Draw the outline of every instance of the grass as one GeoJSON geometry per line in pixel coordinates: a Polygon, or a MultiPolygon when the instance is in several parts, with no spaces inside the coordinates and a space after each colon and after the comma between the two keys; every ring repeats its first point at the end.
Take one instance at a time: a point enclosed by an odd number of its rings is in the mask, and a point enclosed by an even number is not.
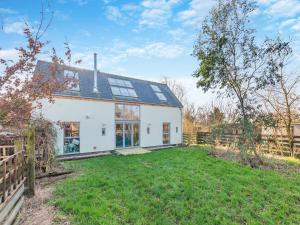
{"type": "Polygon", "coordinates": [[[272,171],[252,169],[232,162],[208,156],[206,151],[202,148],[184,149],[178,148],[176,149],[164,150],[148,154],[131,156],[111,156],[78,161],[67,162],[65,166],[72,167],[80,174],[57,184],[53,202],[60,209],[63,214],[68,215],[72,224],[92,225],[103,224],[155,224],[159,225],[180,224],[300,224],[300,174],[283,174],[272,171]]]}

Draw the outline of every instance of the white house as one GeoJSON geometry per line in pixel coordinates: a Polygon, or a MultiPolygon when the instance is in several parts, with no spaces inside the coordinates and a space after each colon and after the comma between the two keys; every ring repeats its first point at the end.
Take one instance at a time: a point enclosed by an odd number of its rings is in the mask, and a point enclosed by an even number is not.
{"type": "MultiPolygon", "coordinates": [[[[73,76],[79,81],[77,86],[73,87],[69,90],[55,93],[55,103],[43,102],[42,112],[43,116],[61,126],[56,125],[57,133],[57,142],[58,154],[63,155],[68,154],[89,153],[101,151],[110,151],[120,148],[149,147],[169,145],[177,145],[182,143],[182,105],[168,87],[164,84],[104,73],[97,71],[97,57],[95,53],[94,60],[94,70],[88,70],[71,67],[60,68],[57,76],[73,76]]],[[[39,61],[35,70],[42,73],[46,76],[50,74],[49,62],[39,61]]]]}

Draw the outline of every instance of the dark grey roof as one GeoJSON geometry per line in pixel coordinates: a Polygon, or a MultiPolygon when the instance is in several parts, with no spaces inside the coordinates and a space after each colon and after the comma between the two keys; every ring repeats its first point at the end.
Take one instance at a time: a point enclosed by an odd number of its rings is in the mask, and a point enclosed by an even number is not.
{"type": "MultiPolygon", "coordinates": [[[[121,101],[128,102],[132,102],[148,104],[161,105],[177,107],[182,108],[182,105],[166,84],[154,82],[138,79],[117,75],[110,74],[101,72],[98,72],[97,80],[99,93],[93,93],[93,70],[89,70],[72,67],[65,67],[59,69],[58,76],[63,76],[63,70],[66,69],[72,71],[77,72],[79,77],[79,84],[80,90],[79,92],[73,91],[64,91],[56,92],[55,95],[64,96],[76,96],[84,98],[100,99],[121,101]],[[113,78],[127,80],[131,82],[139,98],[128,97],[114,96],[111,91],[110,85],[107,78],[113,78]],[[157,85],[160,89],[167,99],[167,101],[160,101],[151,87],[151,84],[157,85]]],[[[49,76],[51,73],[49,66],[51,63],[43,61],[38,61],[36,68],[37,72],[44,74],[45,77],[49,76]]]]}

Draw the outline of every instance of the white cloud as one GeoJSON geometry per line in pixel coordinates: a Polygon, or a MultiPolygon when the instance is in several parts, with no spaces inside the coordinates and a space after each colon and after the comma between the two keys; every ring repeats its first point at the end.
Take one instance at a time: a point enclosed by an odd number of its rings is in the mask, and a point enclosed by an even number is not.
{"type": "Polygon", "coordinates": [[[17,22],[13,22],[5,24],[4,23],[3,29],[4,33],[14,33],[21,34],[22,36],[25,27],[25,23],[20,21],[15,21],[17,22]]]}
{"type": "Polygon", "coordinates": [[[199,26],[199,23],[201,23],[209,11],[215,3],[215,0],[191,0],[191,2],[189,4],[189,8],[183,11],[179,12],[178,17],[179,21],[181,21],[184,25],[189,26],[199,26]]]}
{"type": "Polygon", "coordinates": [[[138,5],[130,3],[122,5],[121,9],[124,11],[127,11],[132,12],[137,11],[140,7],[138,5]]]}
{"type": "Polygon", "coordinates": [[[147,26],[152,27],[164,25],[166,24],[168,20],[172,15],[172,8],[181,1],[179,0],[144,0],[141,5],[144,7],[139,23],[142,26],[147,26]]]}
{"type": "Polygon", "coordinates": [[[277,1],[276,1],[272,4],[269,7],[266,11],[268,13],[274,16],[291,17],[297,15],[299,12],[300,14],[300,1],[298,0],[279,0],[277,1]]]}
{"type": "MultiPolygon", "coordinates": [[[[136,46],[130,46],[125,43],[115,40],[113,45],[101,50],[101,55],[98,56],[100,61],[101,68],[109,69],[110,70],[119,67],[121,62],[125,62],[131,59],[136,58],[155,59],[153,58],[164,59],[174,59],[184,54],[185,50],[182,46],[176,45],[172,45],[162,42],[158,42],[148,43],[143,46],[134,47],[136,46]]],[[[86,68],[93,68],[93,52],[89,51],[85,51],[83,52],[74,52],[72,57],[75,61],[81,58],[82,62],[80,66],[86,68]]]]}
{"type": "Polygon", "coordinates": [[[1,49],[0,52],[0,59],[11,60],[16,60],[18,56],[18,51],[15,49],[1,49]]]}
{"type": "Polygon", "coordinates": [[[183,54],[184,50],[181,46],[175,45],[171,45],[161,42],[154,42],[156,43],[151,43],[139,48],[127,48],[126,53],[130,56],[152,57],[160,58],[171,59],[175,58],[183,54]]]}
{"type": "Polygon", "coordinates": [[[298,19],[292,27],[293,30],[300,31],[300,18],[298,18],[298,19]]]}
{"type": "Polygon", "coordinates": [[[296,19],[287,19],[289,20],[285,20],[281,22],[280,26],[281,30],[283,28],[289,27],[295,23],[296,19]]]}
{"type": "Polygon", "coordinates": [[[167,31],[169,32],[167,33],[172,36],[172,37],[175,41],[184,40],[186,38],[187,34],[183,29],[179,28],[176,29],[167,31]]]}
{"type": "Polygon", "coordinates": [[[16,14],[17,12],[16,11],[9,8],[0,8],[0,15],[3,14],[16,14]]]}
{"type": "Polygon", "coordinates": [[[285,28],[289,29],[289,28],[296,31],[300,31],[300,17],[296,18],[289,19],[282,21],[279,27],[281,29],[285,29],[285,28]]]}
{"type": "Polygon", "coordinates": [[[106,16],[109,20],[116,21],[120,20],[122,17],[122,15],[118,7],[112,6],[107,6],[106,9],[106,16]]]}
{"type": "Polygon", "coordinates": [[[258,4],[264,5],[268,5],[272,2],[274,2],[274,0],[256,0],[258,4]]]}

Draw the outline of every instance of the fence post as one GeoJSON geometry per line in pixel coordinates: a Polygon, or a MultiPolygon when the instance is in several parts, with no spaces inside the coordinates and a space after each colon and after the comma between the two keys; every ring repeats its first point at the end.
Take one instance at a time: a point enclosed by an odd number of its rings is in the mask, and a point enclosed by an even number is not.
{"type": "Polygon", "coordinates": [[[35,134],[34,129],[33,127],[29,127],[26,133],[27,139],[26,150],[27,158],[28,182],[28,195],[30,196],[34,196],[35,194],[35,134]]]}
{"type": "Polygon", "coordinates": [[[21,138],[14,141],[14,154],[18,152],[23,150],[22,147],[22,143],[23,145],[21,138]]]}

